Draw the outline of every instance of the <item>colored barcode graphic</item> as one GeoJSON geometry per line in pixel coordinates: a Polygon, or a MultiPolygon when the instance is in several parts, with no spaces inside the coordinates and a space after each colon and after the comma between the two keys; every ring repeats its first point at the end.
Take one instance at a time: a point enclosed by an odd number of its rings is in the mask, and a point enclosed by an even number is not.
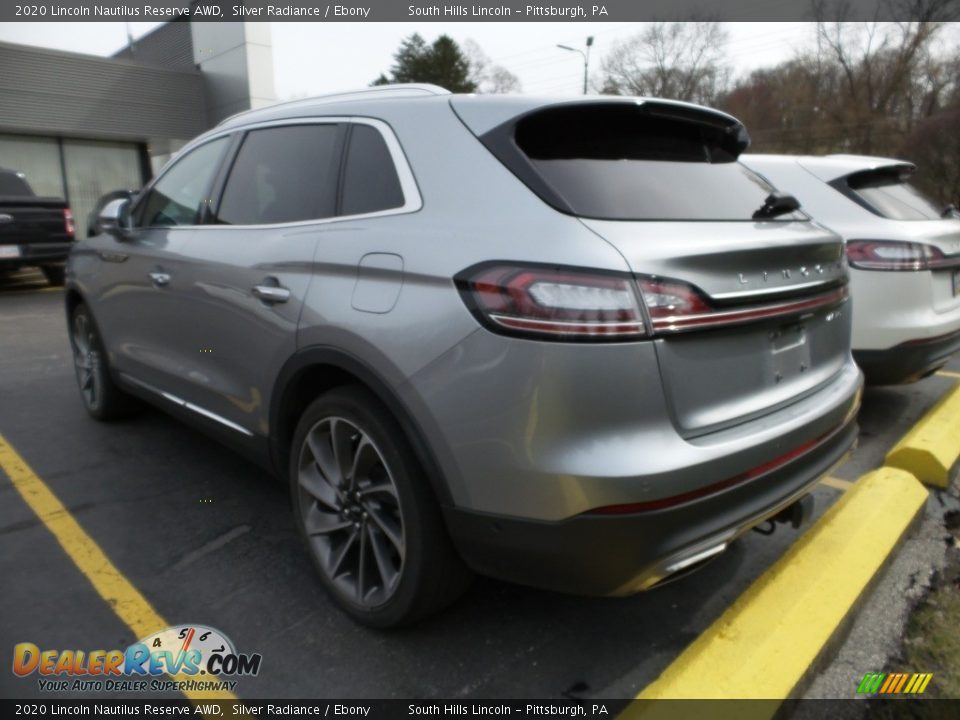
{"type": "Polygon", "coordinates": [[[866,673],[857,689],[857,694],[923,694],[933,677],[933,673],[866,673]]]}

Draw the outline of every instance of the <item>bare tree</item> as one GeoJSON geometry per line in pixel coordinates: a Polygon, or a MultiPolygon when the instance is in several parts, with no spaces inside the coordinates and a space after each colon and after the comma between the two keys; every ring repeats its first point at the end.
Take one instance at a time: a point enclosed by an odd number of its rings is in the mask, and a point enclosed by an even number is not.
{"type": "Polygon", "coordinates": [[[940,22],[920,22],[874,23],[818,22],[817,29],[819,53],[818,64],[823,70],[821,81],[834,97],[829,114],[831,121],[850,127],[850,142],[857,151],[872,152],[890,131],[909,132],[917,115],[917,106],[925,104],[926,96],[936,90],[928,73],[931,68],[930,44],[941,27],[940,22]]]}
{"type": "Polygon", "coordinates": [[[476,92],[484,94],[496,94],[517,93],[521,92],[521,84],[518,78],[504,67],[493,63],[477,42],[468,38],[463,44],[462,49],[470,64],[470,79],[475,83],[477,88],[476,92]]]}
{"type": "Polygon", "coordinates": [[[602,62],[601,92],[611,94],[644,95],[710,104],[725,90],[731,75],[730,67],[725,60],[725,51],[728,35],[722,23],[710,21],[662,22],[651,23],[637,35],[616,43],[602,62]]]}
{"type": "Polygon", "coordinates": [[[918,170],[915,182],[929,195],[944,205],[960,206],[960,135],[955,131],[960,125],[960,102],[918,122],[913,131],[905,137],[896,154],[917,164],[918,170]]]}
{"type": "Polygon", "coordinates": [[[831,101],[825,97],[820,80],[820,72],[815,62],[808,58],[799,57],[774,67],[757,70],[739,81],[729,94],[718,102],[719,106],[745,123],[750,131],[753,149],[764,152],[813,153],[829,152],[844,149],[835,143],[836,136],[833,124],[826,124],[824,107],[831,101]]]}
{"type": "Polygon", "coordinates": [[[718,104],[748,124],[757,151],[814,153],[849,152],[903,157],[918,163],[917,185],[942,202],[956,202],[960,186],[960,145],[953,130],[960,119],[960,64],[956,47],[941,49],[937,43],[950,9],[960,4],[955,0],[908,0],[910,22],[845,22],[843,6],[816,2],[815,51],[798,52],[794,58],[775,67],[758,70],[740,81],[718,104]]]}

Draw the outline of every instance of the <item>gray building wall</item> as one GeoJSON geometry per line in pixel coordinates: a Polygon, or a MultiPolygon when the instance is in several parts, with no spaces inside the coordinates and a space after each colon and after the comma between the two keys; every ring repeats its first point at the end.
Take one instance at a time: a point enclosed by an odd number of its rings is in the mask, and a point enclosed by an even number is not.
{"type": "Polygon", "coordinates": [[[204,78],[197,70],[174,70],[117,59],[0,43],[0,130],[6,131],[146,141],[154,139],[189,139],[209,128],[204,78]]]}
{"type": "Polygon", "coordinates": [[[271,38],[269,23],[170,21],[108,58],[0,42],[0,161],[28,173],[32,181],[50,193],[67,197],[81,222],[102,192],[139,186],[188,141],[231,114],[274,102],[274,92],[271,38]]]}
{"type": "Polygon", "coordinates": [[[238,112],[271,104],[275,99],[270,23],[258,22],[192,22],[194,58],[206,81],[208,117],[213,124],[238,112]]]}
{"type": "Polygon", "coordinates": [[[122,49],[113,55],[113,57],[132,61],[138,63],[176,70],[191,71],[196,70],[191,25],[189,21],[177,20],[159,26],[149,33],[136,40],[133,44],[122,49]]]}
{"type": "Polygon", "coordinates": [[[229,115],[274,101],[272,53],[269,23],[195,23],[176,21],[162,25],[109,58],[0,42],[0,164],[24,172],[40,193],[66,197],[74,212],[80,238],[86,234],[87,221],[101,195],[117,189],[137,189],[185,143],[229,115]]]}
{"type": "Polygon", "coordinates": [[[212,125],[238,112],[270,104],[275,101],[272,54],[272,40],[269,22],[204,22],[172,21],[157,28],[116,53],[112,56],[136,63],[178,70],[200,70],[203,76],[207,101],[207,117],[212,125]]]}

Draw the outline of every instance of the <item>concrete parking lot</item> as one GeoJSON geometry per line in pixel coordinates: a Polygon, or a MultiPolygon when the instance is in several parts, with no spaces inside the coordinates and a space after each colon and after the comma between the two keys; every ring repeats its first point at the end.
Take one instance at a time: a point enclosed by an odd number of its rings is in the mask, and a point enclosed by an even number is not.
{"type": "MultiPolygon", "coordinates": [[[[240,697],[431,698],[552,698],[631,697],[649,683],[798,537],[798,532],[782,526],[771,537],[751,533],[705,569],[647,594],[625,599],[587,599],[553,594],[480,579],[450,611],[405,631],[384,633],[360,628],[335,609],[325,596],[293,527],[284,486],[212,441],[153,409],[120,423],[102,424],[89,420],[77,396],[59,289],[48,288],[39,273],[0,278],[0,432],[139,592],[171,623],[199,623],[219,628],[243,652],[261,652],[264,661],[258,677],[242,679],[236,691],[240,697]]],[[[0,472],[0,578],[0,649],[6,652],[23,640],[48,648],[122,648],[138,639],[98,594],[4,474],[0,472]]],[[[820,514],[845,491],[846,482],[881,464],[885,453],[960,375],[941,374],[909,386],[869,390],[864,397],[859,448],[815,493],[820,514]]],[[[39,697],[36,681],[0,671],[0,696],[39,697]]],[[[960,362],[954,361],[947,372],[960,373],[960,362]]]]}

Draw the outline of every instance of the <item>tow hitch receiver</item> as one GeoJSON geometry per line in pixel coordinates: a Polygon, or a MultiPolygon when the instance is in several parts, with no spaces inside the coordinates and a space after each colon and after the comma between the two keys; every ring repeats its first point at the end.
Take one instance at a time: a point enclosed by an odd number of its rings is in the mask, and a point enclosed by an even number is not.
{"type": "Polygon", "coordinates": [[[771,535],[775,531],[777,523],[784,524],[789,523],[794,529],[798,529],[808,524],[812,518],[815,506],[815,501],[812,494],[807,494],[800,498],[790,505],[782,510],[772,518],[753,528],[754,531],[764,535],[771,535]]]}

